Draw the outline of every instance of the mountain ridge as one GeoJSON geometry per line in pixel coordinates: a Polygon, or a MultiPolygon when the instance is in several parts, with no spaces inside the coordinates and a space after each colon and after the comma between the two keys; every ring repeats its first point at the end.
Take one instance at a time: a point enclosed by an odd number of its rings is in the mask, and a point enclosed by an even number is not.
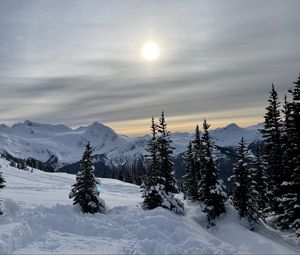
{"type": "MultiPolygon", "coordinates": [[[[33,158],[45,162],[55,155],[61,164],[68,164],[76,162],[80,160],[85,144],[90,141],[94,149],[94,154],[105,155],[107,165],[118,166],[123,165],[136,158],[143,157],[146,153],[146,147],[149,136],[147,135],[134,137],[130,137],[119,134],[109,127],[103,124],[96,122],[86,126],[81,126],[74,129],[61,124],[43,124],[27,120],[22,122],[17,123],[9,127],[3,124],[0,125],[0,149],[7,152],[13,156],[19,158],[33,158]]],[[[240,127],[235,123],[231,123],[223,128],[218,128],[210,131],[216,145],[223,147],[233,147],[237,145],[243,135],[247,143],[251,143],[256,140],[260,140],[261,136],[255,126],[251,126],[249,129],[240,127]]],[[[175,148],[174,153],[175,156],[183,153],[186,149],[188,142],[193,139],[194,134],[186,132],[173,132],[171,136],[175,148]]]]}
{"type": "MultiPolygon", "coordinates": [[[[115,132],[116,132],[114,129],[105,124],[101,123],[97,121],[92,122],[91,124],[83,125],[74,128],[67,126],[68,125],[58,123],[58,124],[43,123],[30,120],[24,120],[23,122],[19,122],[9,125],[8,125],[4,123],[0,123],[0,132],[4,131],[1,129],[6,129],[10,130],[21,126],[36,127],[40,127],[63,128],[67,131],[72,131],[74,132],[86,130],[86,129],[91,127],[96,126],[102,127],[110,129],[115,132]]],[[[211,131],[215,131],[225,129],[237,129],[237,128],[250,130],[262,128],[263,124],[264,123],[259,123],[252,125],[244,127],[242,127],[235,123],[230,123],[223,127],[219,127],[212,129],[211,130],[211,131]]],[[[192,134],[193,131],[189,132],[190,131],[172,131],[173,134],[179,133],[180,134],[192,134]]],[[[147,135],[148,134],[133,136],[129,136],[119,133],[121,134],[117,133],[122,136],[135,138],[136,137],[142,137],[147,135]]]]}

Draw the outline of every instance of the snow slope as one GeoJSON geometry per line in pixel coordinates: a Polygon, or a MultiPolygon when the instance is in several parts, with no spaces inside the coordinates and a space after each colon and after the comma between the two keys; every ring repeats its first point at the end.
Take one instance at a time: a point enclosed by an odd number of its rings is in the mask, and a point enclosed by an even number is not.
{"type": "Polygon", "coordinates": [[[249,144],[254,141],[259,140],[261,139],[261,135],[258,131],[258,129],[262,128],[262,125],[260,124],[246,128],[242,128],[237,125],[233,123],[230,124],[223,128],[218,128],[212,131],[211,134],[214,139],[215,143],[220,146],[223,147],[237,146],[241,139],[241,137],[244,137],[246,144],[249,144]]]}
{"type": "Polygon", "coordinates": [[[115,150],[125,144],[130,144],[132,139],[124,136],[118,135],[110,128],[96,122],[86,127],[82,127],[73,130],[63,125],[54,125],[42,124],[29,121],[22,122],[14,125],[10,128],[3,128],[0,132],[0,148],[19,158],[27,158],[31,157],[39,160],[45,162],[53,155],[57,156],[60,162],[69,163],[76,162],[81,156],[84,147],[89,140],[92,143],[95,150],[95,154],[107,153],[115,150]]]}
{"type": "MultiPolygon", "coordinates": [[[[103,153],[106,157],[106,164],[109,165],[119,166],[135,160],[146,154],[146,145],[148,140],[148,136],[138,137],[129,137],[117,134],[114,130],[102,124],[96,122],[88,126],[72,129],[63,125],[58,125],[42,124],[26,120],[24,123],[18,123],[10,127],[4,125],[0,125],[0,151],[5,151],[18,158],[34,158],[45,163],[53,154],[57,157],[59,162],[58,166],[76,162],[80,160],[85,144],[90,141],[94,149],[94,155],[103,153]]],[[[213,130],[211,134],[214,138],[217,145],[222,146],[236,146],[243,135],[247,143],[250,143],[261,138],[256,127],[246,128],[241,128],[234,124],[231,124],[226,127],[213,130]]],[[[192,140],[194,135],[189,133],[184,133],[176,132],[171,134],[176,155],[186,151],[187,143],[192,140]]]]}
{"type": "Polygon", "coordinates": [[[186,204],[186,216],[179,216],[161,208],[149,211],[143,211],[140,207],[141,198],[138,186],[111,179],[101,179],[102,185],[101,197],[105,199],[108,209],[106,214],[84,215],[72,206],[72,201],[68,199],[69,188],[74,182],[76,176],[63,173],[48,173],[33,169],[33,173],[9,167],[7,161],[0,159],[1,170],[7,182],[7,186],[0,194],[3,199],[4,214],[0,218],[0,253],[33,254],[72,254],[76,253],[85,254],[191,254],[225,254],[240,253],[296,254],[300,252],[295,245],[287,244],[279,234],[272,230],[266,234],[264,225],[256,232],[252,232],[240,223],[237,215],[231,210],[219,220],[216,227],[211,229],[205,229],[205,218],[197,206],[186,204]]]}

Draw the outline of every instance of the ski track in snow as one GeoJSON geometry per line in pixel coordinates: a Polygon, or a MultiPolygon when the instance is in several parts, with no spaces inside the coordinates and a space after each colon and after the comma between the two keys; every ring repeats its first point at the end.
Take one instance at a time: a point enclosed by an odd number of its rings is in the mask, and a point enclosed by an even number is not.
{"type": "Polygon", "coordinates": [[[105,214],[82,214],[78,209],[73,207],[72,202],[68,197],[70,186],[75,182],[75,176],[63,173],[46,173],[35,169],[33,173],[9,167],[7,161],[0,159],[1,170],[7,182],[7,187],[1,191],[2,202],[4,209],[4,213],[0,218],[0,253],[33,254],[47,254],[51,253],[66,254],[90,254],[94,253],[111,254],[222,254],[242,253],[298,254],[299,250],[296,245],[287,244],[279,235],[264,227],[260,227],[257,233],[249,230],[239,222],[237,215],[230,209],[228,213],[220,218],[215,228],[208,229],[205,227],[206,221],[198,206],[186,204],[186,215],[182,217],[161,208],[149,211],[143,211],[140,207],[141,198],[138,186],[111,179],[101,179],[101,196],[105,201],[108,209],[105,214]]]}

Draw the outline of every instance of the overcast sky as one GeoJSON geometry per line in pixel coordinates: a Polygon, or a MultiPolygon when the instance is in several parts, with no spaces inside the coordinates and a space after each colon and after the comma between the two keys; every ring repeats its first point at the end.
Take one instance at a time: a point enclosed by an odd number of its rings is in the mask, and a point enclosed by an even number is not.
{"type": "Polygon", "coordinates": [[[30,1],[0,0],[0,123],[12,124],[26,119],[46,123],[61,123],[74,127],[97,121],[108,125],[121,133],[135,135],[147,132],[151,115],[158,116],[162,108],[166,110],[167,120],[172,131],[192,131],[196,123],[200,123],[205,116],[214,128],[235,122],[241,126],[245,126],[261,122],[272,81],[282,96],[297,78],[300,71],[300,0],[239,1],[207,0],[184,1],[112,0],[103,1],[45,0],[30,1]],[[147,62],[142,58],[141,49],[144,43],[152,38],[160,45],[161,55],[157,61],[147,62]]]}

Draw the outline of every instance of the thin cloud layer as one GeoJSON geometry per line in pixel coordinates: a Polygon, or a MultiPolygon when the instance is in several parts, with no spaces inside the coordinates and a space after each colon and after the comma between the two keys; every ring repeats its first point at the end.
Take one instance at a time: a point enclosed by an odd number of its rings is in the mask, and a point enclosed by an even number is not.
{"type": "Polygon", "coordinates": [[[149,116],[158,115],[163,107],[169,115],[171,128],[190,131],[196,123],[206,117],[213,123],[214,127],[235,121],[242,125],[254,124],[261,121],[271,83],[275,83],[281,95],[290,87],[300,71],[300,36],[299,32],[300,18],[298,14],[300,4],[299,0],[281,1],[187,1],[60,1],[31,1],[2,0],[0,7],[0,121],[9,124],[26,119],[50,123],[63,123],[74,127],[96,121],[106,123],[119,131],[132,135],[144,133],[148,126],[149,116]],[[156,40],[161,47],[161,56],[158,61],[150,63],[144,61],[141,56],[141,46],[149,39],[156,40]]]}

